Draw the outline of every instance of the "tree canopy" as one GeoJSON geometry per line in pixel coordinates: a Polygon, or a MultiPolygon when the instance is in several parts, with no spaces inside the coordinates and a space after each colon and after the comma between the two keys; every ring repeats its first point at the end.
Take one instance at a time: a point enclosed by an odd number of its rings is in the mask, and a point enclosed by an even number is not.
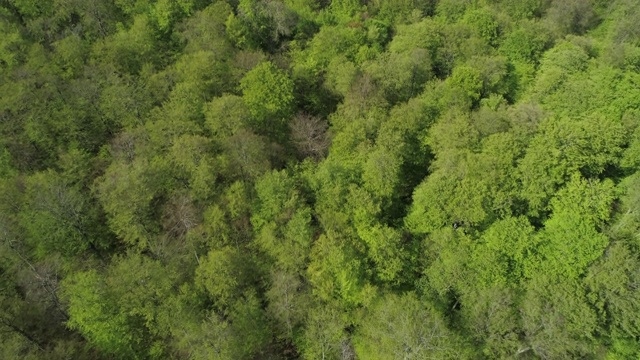
{"type": "Polygon", "coordinates": [[[63,0],[0,0],[0,359],[286,359],[361,360],[394,359],[639,359],[640,347],[640,4],[634,0],[63,0]]]}

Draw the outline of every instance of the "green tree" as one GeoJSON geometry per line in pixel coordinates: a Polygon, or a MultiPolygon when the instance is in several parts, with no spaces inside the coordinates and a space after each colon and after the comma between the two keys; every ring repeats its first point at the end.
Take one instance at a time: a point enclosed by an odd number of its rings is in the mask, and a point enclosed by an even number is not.
{"type": "Polygon", "coordinates": [[[243,92],[243,98],[255,122],[252,124],[257,131],[280,139],[286,131],[286,125],[292,113],[294,103],[293,86],[293,82],[286,73],[278,69],[270,62],[263,62],[248,72],[241,81],[240,86],[243,92]]]}
{"type": "Polygon", "coordinates": [[[486,8],[482,8],[480,9],[466,12],[462,21],[464,23],[469,25],[477,35],[488,43],[495,46],[498,42],[498,39],[501,32],[500,26],[494,14],[486,8]]]}
{"type": "Polygon", "coordinates": [[[294,273],[302,270],[308,257],[313,237],[313,229],[311,225],[311,210],[305,203],[305,199],[295,185],[295,179],[291,177],[284,171],[271,171],[258,180],[256,184],[256,200],[251,220],[256,236],[255,240],[262,250],[272,258],[280,268],[294,273]]]}
{"type": "Polygon", "coordinates": [[[595,180],[587,180],[575,173],[566,187],[558,192],[556,197],[551,200],[552,215],[544,224],[544,230],[538,233],[541,243],[538,250],[540,259],[533,261],[526,270],[530,277],[538,278],[540,273],[546,273],[548,276],[573,279],[583,274],[591,263],[600,257],[609,243],[608,237],[598,231],[610,217],[611,205],[616,196],[614,190],[613,184],[609,179],[602,182],[595,180]]]}
{"type": "Polygon", "coordinates": [[[313,285],[312,293],[324,301],[338,300],[345,308],[369,302],[375,290],[367,280],[361,253],[357,252],[348,240],[338,234],[329,233],[321,235],[313,244],[308,265],[306,270],[309,281],[313,285]]]}
{"type": "Polygon", "coordinates": [[[546,19],[549,25],[557,32],[558,36],[562,36],[568,33],[582,33],[587,30],[598,22],[598,18],[593,8],[593,2],[582,0],[570,0],[568,1],[552,1],[551,5],[547,11],[546,19]]]}
{"type": "Polygon", "coordinates": [[[597,325],[597,319],[596,314],[588,302],[584,290],[578,281],[570,279],[554,280],[541,274],[530,282],[526,287],[527,291],[520,308],[525,342],[517,351],[518,354],[530,352],[539,357],[564,359],[587,356],[594,353],[596,344],[594,337],[597,325]]]}
{"type": "Polygon", "coordinates": [[[321,305],[310,310],[305,323],[305,327],[302,342],[300,349],[304,359],[341,359],[344,353],[345,347],[349,346],[348,339],[345,329],[348,325],[345,320],[339,309],[329,305],[321,305]]]}
{"type": "Polygon", "coordinates": [[[157,209],[156,205],[163,190],[163,183],[166,179],[165,172],[159,164],[140,160],[130,164],[114,163],[108,168],[104,175],[96,180],[96,186],[97,196],[106,213],[109,227],[124,243],[142,250],[147,248],[159,231],[158,218],[156,214],[157,209]]]}
{"type": "Polygon", "coordinates": [[[125,73],[138,74],[145,63],[155,63],[159,61],[158,57],[156,37],[148,17],[144,15],[137,15],[129,29],[121,28],[113,35],[95,43],[92,50],[92,57],[102,62],[114,64],[121,72],[125,73]]]}
{"type": "Polygon", "coordinates": [[[508,358],[523,352],[519,336],[519,327],[516,291],[500,286],[491,286],[491,287],[475,289],[461,297],[461,306],[466,329],[468,329],[470,336],[476,343],[484,356],[490,358],[508,358]]]}
{"type": "Polygon", "coordinates": [[[600,319],[606,328],[604,331],[614,340],[619,339],[634,339],[640,330],[640,319],[637,315],[638,299],[638,292],[633,285],[638,276],[637,257],[633,255],[632,250],[622,242],[613,242],[602,257],[591,265],[587,274],[585,281],[588,291],[589,299],[596,308],[600,319]]]}
{"type": "Polygon", "coordinates": [[[37,257],[41,258],[52,252],[57,251],[66,256],[71,257],[79,254],[91,247],[97,250],[108,244],[107,239],[100,238],[106,234],[101,233],[100,219],[95,208],[91,206],[91,199],[74,187],[67,185],[59,175],[53,172],[36,173],[28,179],[23,209],[20,213],[20,221],[26,233],[27,240],[32,246],[37,257]]]}
{"type": "Polygon", "coordinates": [[[230,14],[226,23],[227,33],[230,39],[238,46],[244,48],[263,48],[272,52],[284,38],[290,37],[295,29],[298,19],[296,13],[290,9],[286,2],[272,1],[240,0],[238,4],[238,15],[230,14]]]}
{"type": "Polygon", "coordinates": [[[502,220],[497,220],[483,233],[478,242],[474,244],[470,266],[475,274],[477,288],[497,286],[502,287],[516,287],[526,279],[525,267],[532,261],[536,261],[535,255],[537,251],[538,242],[534,235],[534,229],[525,217],[512,218],[508,217],[502,220]]]}
{"type": "Polygon", "coordinates": [[[225,22],[232,12],[232,8],[227,2],[219,1],[211,4],[202,10],[195,13],[178,26],[179,30],[179,35],[186,43],[185,52],[210,51],[223,56],[232,54],[231,44],[226,38],[225,22]]]}
{"type": "Polygon", "coordinates": [[[266,310],[267,315],[275,321],[275,328],[277,336],[283,339],[294,339],[294,335],[297,335],[300,327],[303,323],[306,317],[307,308],[310,304],[308,296],[305,292],[300,277],[296,274],[276,270],[271,272],[269,289],[265,294],[269,304],[266,310]]]}
{"type": "Polygon", "coordinates": [[[69,277],[63,284],[64,299],[68,302],[70,319],[68,325],[81,333],[96,347],[118,358],[146,358],[157,354],[152,342],[159,333],[157,318],[161,304],[171,291],[173,278],[159,262],[136,255],[120,259],[113,264],[104,275],[94,270],[78,272],[69,277]]]}
{"type": "Polygon", "coordinates": [[[220,141],[236,134],[242,129],[248,127],[252,124],[251,115],[248,108],[241,97],[228,94],[212,99],[205,107],[205,124],[216,140],[220,141]]]}
{"type": "Polygon", "coordinates": [[[357,355],[361,358],[368,359],[380,358],[397,359],[413,358],[418,359],[433,357],[444,358],[460,358],[464,353],[464,346],[447,327],[440,314],[428,304],[424,304],[412,292],[399,296],[390,294],[378,300],[364,317],[354,337],[354,343],[357,355]]]}
{"type": "Polygon", "coordinates": [[[591,116],[586,118],[574,120],[567,118],[548,118],[540,124],[538,133],[532,140],[524,157],[519,163],[518,167],[523,184],[522,197],[528,201],[530,214],[536,215],[545,210],[550,197],[557,191],[559,187],[566,183],[575,171],[579,171],[589,177],[598,175],[605,171],[606,167],[617,163],[624,141],[623,128],[620,123],[610,118],[597,116],[591,116]]]}
{"type": "Polygon", "coordinates": [[[251,268],[238,250],[231,247],[225,247],[220,249],[211,250],[206,257],[200,263],[196,271],[196,276],[195,280],[196,284],[208,294],[216,307],[222,311],[227,311],[248,287],[250,280],[251,268]]]}

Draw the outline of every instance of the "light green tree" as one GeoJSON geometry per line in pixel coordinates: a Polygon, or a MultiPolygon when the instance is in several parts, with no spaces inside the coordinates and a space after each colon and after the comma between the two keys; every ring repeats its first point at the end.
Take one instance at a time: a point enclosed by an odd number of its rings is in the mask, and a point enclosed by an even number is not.
{"type": "Polygon", "coordinates": [[[240,84],[243,94],[243,99],[247,106],[251,114],[254,121],[253,125],[256,130],[261,133],[270,135],[280,139],[286,131],[286,124],[292,114],[294,102],[294,84],[287,74],[283,71],[275,67],[274,63],[268,62],[263,62],[255,67],[245,75],[240,84]]]}

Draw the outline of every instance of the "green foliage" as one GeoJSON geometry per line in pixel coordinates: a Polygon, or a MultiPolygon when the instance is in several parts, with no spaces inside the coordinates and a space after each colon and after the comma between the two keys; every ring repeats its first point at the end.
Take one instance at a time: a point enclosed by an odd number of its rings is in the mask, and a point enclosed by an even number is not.
{"type": "Polygon", "coordinates": [[[548,1],[538,0],[526,0],[515,2],[505,0],[503,1],[498,1],[499,5],[505,9],[506,13],[515,19],[522,19],[535,17],[539,17],[543,12],[548,4],[548,1]]]}
{"type": "Polygon", "coordinates": [[[421,280],[428,283],[427,295],[435,298],[440,301],[446,302],[450,300],[449,297],[455,294],[464,294],[470,291],[474,285],[474,280],[471,275],[467,264],[469,263],[472,249],[472,238],[467,234],[452,227],[447,227],[435,231],[424,239],[422,243],[424,268],[424,278],[421,280]]]}
{"type": "Polygon", "coordinates": [[[375,289],[366,281],[363,262],[356,251],[345,238],[340,238],[338,234],[323,234],[315,241],[311,250],[309,264],[307,270],[308,279],[313,286],[313,294],[325,301],[336,299],[347,306],[352,306],[369,302],[375,289]]]}
{"type": "Polygon", "coordinates": [[[12,178],[16,175],[16,171],[11,165],[11,155],[6,149],[2,149],[2,151],[0,154],[0,179],[8,178],[12,178]]]}
{"type": "Polygon", "coordinates": [[[95,210],[90,204],[86,194],[80,193],[77,188],[67,185],[59,175],[51,172],[33,174],[26,182],[26,196],[24,200],[24,208],[20,215],[20,222],[25,230],[28,241],[32,244],[37,257],[44,257],[48,253],[57,251],[66,256],[78,255],[91,246],[102,247],[99,231],[100,227],[95,210]]]}
{"type": "Polygon", "coordinates": [[[463,115],[455,116],[451,123],[441,123],[432,128],[431,140],[433,149],[436,154],[436,160],[433,164],[433,173],[415,188],[411,209],[405,220],[410,229],[415,233],[428,233],[444,226],[449,226],[456,222],[462,222],[472,226],[483,226],[501,216],[510,215],[516,205],[519,186],[513,172],[516,159],[520,156],[517,140],[508,134],[498,133],[484,139],[480,144],[482,150],[478,153],[470,153],[465,147],[475,147],[477,132],[463,115]]]}
{"type": "Polygon", "coordinates": [[[243,94],[243,99],[247,106],[254,120],[254,126],[258,131],[275,136],[282,136],[282,132],[288,119],[292,114],[293,104],[294,99],[293,92],[294,88],[293,83],[286,73],[279,69],[271,62],[265,62],[258,65],[246,74],[241,81],[241,87],[243,94]]]}
{"type": "Polygon", "coordinates": [[[278,271],[271,274],[270,283],[270,287],[265,295],[269,301],[269,305],[267,308],[267,314],[276,321],[276,327],[279,337],[285,339],[292,339],[305,319],[309,303],[309,299],[305,296],[300,278],[294,274],[278,271]]]}
{"type": "Polygon", "coordinates": [[[230,178],[235,179],[239,177],[245,179],[256,178],[270,169],[271,165],[269,155],[269,148],[266,139],[251,132],[246,130],[242,130],[225,140],[222,145],[226,152],[218,159],[226,167],[226,175],[230,178]]]}
{"type": "Polygon", "coordinates": [[[315,359],[319,358],[332,359],[339,359],[343,353],[345,343],[347,336],[345,332],[346,324],[345,320],[338,309],[331,306],[322,305],[312,309],[309,313],[304,332],[303,343],[301,347],[303,359],[315,359]]]}
{"type": "Polygon", "coordinates": [[[424,16],[428,16],[433,14],[436,3],[436,1],[430,0],[393,0],[389,1],[378,1],[374,2],[375,6],[378,11],[376,18],[385,20],[391,24],[403,24],[417,21],[424,16]]]}
{"type": "Polygon", "coordinates": [[[567,1],[552,1],[551,5],[547,11],[546,18],[547,22],[554,30],[560,36],[570,33],[583,33],[598,22],[597,14],[594,11],[593,1],[583,0],[569,0],[567,1]]]}
{"type": "Polygon", "coordinates": [[[526,154],[519,164],[523,185],[523,197],[528,200],[530,211],[534,214],[545,209],[550,196],[556,192],[559,186],[565,183],[575,171],[580,171],[587,176],[596,176],[605,171],[606,167],[615,164],[621,150],[621,146],[624,142],[622,126],[617,122],[604,117],[592,116],[585,119],[573,120],[566,118],[557,119],[553,118],[548,119],[540,125],[540,132],[531,142],[526,154]]]}
{"type": "Polygon", "coordinates": [[[313,234],[313,230],[311,226],[311,209],[304,203],[304,199],[295,186],[294,179],[284,172],[274,172],[265,174],[256,184],[256,191],[257,199],[251,220],[254,229],[257,235],[256,242],[260,248],[272,257],[278,266],[289,271],[301,271],[309,253],[313,234]]]}
{"type": "Polygon", "coordinates": [[[500,34],[500,30],[499,25],[495,18],[495,15],[485,8],[481,8],[483,9],[470,11],[466,12],[462,22],[469,25],[478,36],[492,45],[496,45],[500,34]]]}
{"type": "Polygon", "coordinates": [[[112,164],[98,181],[96,185],[97,195],[107,215],[110,229],[123,241],[128,245],[143,249],[147,248],[159,230],[157,222],[154,220],[155,202],[161,194],[163,177],[162,170],[158,165],[145,162],[139,161],[129,164],[112,164]]]}
{"type": "Polygon", "coordinates": [[[70,327],[78,330],[100,349],[118,358],[142,358],[153,357],[153,348],[150,343],[152,336],[158,334],[157,318],[161,302],[169,295],[172,285],[172,278],[159,262],[138,256],[120,259],[103,275],[94,270],[79,272],[65,281],[63,294],[69,303],[70,327]]]}
{"type": "Polygon", "coordinates": [[[133,23],[129,29],[120,28],[117,33],[95,44],[93,50],[93,57],[101,59],[106,63],[114,64],[121,71],[127,73],[137,74],[142,68],[145,63],[153,63],[159,60],[157,57],[155,36],[149,20],[146,16],[140,15],[136,17],[133,23]]]}
{"type": "Polygon", "coordinates": [[[596,345],[594,339],[597,323],[597,318],[593,309],[587,301],[584,290],[576,280],[553,280],[541,274],[527,286],[527,292],[522,302],[521,309],[525,346],[520,349],[533,352],[536,356],[552,358],[570,358],[575,356],[584,357],[594,353],[596,345]]]}
{"type": "Polygon", "coordinates": [[[436,9],[436,14],[450,21],[455,21],[460,19],[463,15],[471,2],[463,0],[442,0],[437,2],[436,9]]]}
{"type": "Polygon", "coordinates": [[[273,50],[283,38],[291,36],[298,20],[296,14],[284,2],[270,1],[263,2],[254,0],[240,0],[238,4],[238,12],[237,16],[233,13],[229,15],[226,24],[227,33],[230,39],[238,46],[244,48],[262,48],[268,50],[273,50]]]}
{"type": "Polygon", "coordinates": [[[539,251],[541,259],[532,263],[531,267],[535,273],[529,273],[528,276],[537,276],[537,273],[543,272],[550,276],[559,276],[563,278],[573,278],[582,274],[586,269],[588,265],[600,257],[610,240],[603,234],[598,232],[598,228],[609,219],[611,204],[615,197],[612,181],[599,182],[594,180],[587,181],[575,173],[564,189],[560,190],[551,202],[553,212],[551,216],[545,223],[544,230],[538,234],[542,243],[539,247],[539,251]]]}
{"type": "Polygon", "coordinates": [[[474,339],[478,343],[483,355],[489,358],[505,358],[513,355],[513,352],[522,350],[519,339],[517,318],[518,314],[515,304],[516,300],[516,292],[500,286],[493,286],[477,290],[464,295],[461,300],[466,327],[474,339]]]}
{"type": "Polygon", "coordinates": [[[503,288],[511,286],[517,286],[526,278],[525,269],[535,258],[537,242],[533,235],[535,230],[524,217],[513,218],[509,217],[493,223],[482,235],[478,242],[474,245],[470,267],[474,270],[477,286],[490,288],[495,286],[503,288]]]}
{"type": "Polygon", "coordinates": [[[190,135],[184,135],[175,141],[169,152],[167,159],[175,169],[174,177],[186,180],[191,191],[193,199],[205,199],[213,195],[213,190],[215,187],[218,174],[211,150],[212,146],[210,140],[206,137],[190,135]]]}
{"type": "Polygon", "coordinates": [[[242,98],[238,96],[226,94],[215,98],[206,105],[205,116],[205,124],[216,139],[224,139],[236,134],[241,129],[251,124],[251,115],[242,98]]]}
{"type": "Polygon", "coordinates": [[[217,54],[227,55],[232,52],[230,45],[225,36],[225,22],[232,12],[231,6],[226,2],[219,1],[213,3],[202,10],[195,13],[181,24],[179,36],[186,42],[185,52],[207,51],[211,51],[217,54]]]}
{"type": "Polygon", "coordinates": [[[381,357],[391,359],[439,357],[444,359],[453,358],[459,358],[464,352],[463,348],[454,335],[447,330],[444,321],[438,313],[427,304],[422,303],[412,292],[400,296],[391,294],[377,301],[364,318],[356,334],[354,341],[356,352],[360,358],[370,359],[381,357]]]}
{"type": "Polygon", "coordinates": [[[325,84],[333,91],[343,96],[347,95],[351,89],[352,84],[353,84],[358,72],[358,70],[355,64],[342,55],[334,57],[332,61],[327,66],[325,78],[325,84]]]}
{"type": "Polygon", "coordinates": [[[513,61],[531,62],[536,63],[540,58],[547,45],[548,41],[544,29],[539,23],[531,22],[526,22],[507,35],[501,45],[499,50],[513,61]]]}
{"type": "Polygon", "coordinates": [[[360,48],[365,42],[366,35],[362,29],[358,27],[323,26],[313,38],[309,42],[306,48],[293,54],[295,60],[294,69],[296,73],[303,72],[309,72],[314,76],[320,74],[330,63],[341,55],[351,62],[357,62],[357,55],[360,48]]]}
{"type": "Polygon", "coordinates": [[[241,254],[235,249],[230,247],[226,247],[219,250],[211,250],[206,257],[201,262],[196,271],[196,284],[203,289],[204,289],[218,308],[225,309],[232,306],[236,299],[241,295],[247,284],[250,268],[247,267],[246,261],[242,259],[241,254]]]}
{"type": "Polygon", "coordinates": [[[15,359],[501,359],[632,359],[640,355],[640,296],[637,291],[640,244],[640,7],[635,0],[335,0],[180,0],[0,0],[0,323],[0,358],[15,359]]]}
{"type": "Polygon", "coordinates": [[[428,51],[420,49],[407,53],[398,54],[394,53],[388,53],[381,55],[365,69],[379,83],[387,99],[392,103],[405,101],[421,92],[422,88],[426,82],[431,76],[431,66],[428,60],[428,51]]]}
{"type": "Polygon", "coordinates": [[[603,319],[608,319],[607,324],[608,330],[614,339],[625,339],[635,338],[640,330],[640,319],[637,315],[638,299],[638,291],[632,286],[638,275],[637,267],[638,259],[632,253],[628,246],[620,242],[614,242],[606,251],[603,257],[591,266],[586,277],[586,284],[590,292],[588,296],[597,309],[599,317],[603,319]]]}
{"type": "Polygon", "coordinates": [[[77,273],[74,277],[68,279],[67,287],[69,294],[70,315],[74,319],[68,324],[72,328],[76,328],[83,333],[98,347],[109,353],[116,354],[121,357],[130,356],[135,356],[130,346],[135,336],[126,323],[126,315],[117,312],[117,308],[110,304],[105,303],[105,292],[103,280],[96,271],[77,273]]]}
{"type": "Polygon", "coordinates": [[[469,98],[474,103],[480,99],[482,87],[482,81],[480,72],[476,68],[469,66],[463,65],[455,68],[450,78],[449,77],[450,84],[453,88],[458,89],[469,98]]]}

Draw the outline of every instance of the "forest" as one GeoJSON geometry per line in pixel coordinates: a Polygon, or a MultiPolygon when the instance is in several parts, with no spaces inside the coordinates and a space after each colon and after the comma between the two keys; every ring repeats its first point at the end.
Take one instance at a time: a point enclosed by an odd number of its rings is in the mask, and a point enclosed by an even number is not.
{"type": "Polygon", "coordinates": [[[397,359],[640,359],[640,1],[629,0],[0,0],[0,358],[9,360],[118,359],[392,360],[397,359]]]}

